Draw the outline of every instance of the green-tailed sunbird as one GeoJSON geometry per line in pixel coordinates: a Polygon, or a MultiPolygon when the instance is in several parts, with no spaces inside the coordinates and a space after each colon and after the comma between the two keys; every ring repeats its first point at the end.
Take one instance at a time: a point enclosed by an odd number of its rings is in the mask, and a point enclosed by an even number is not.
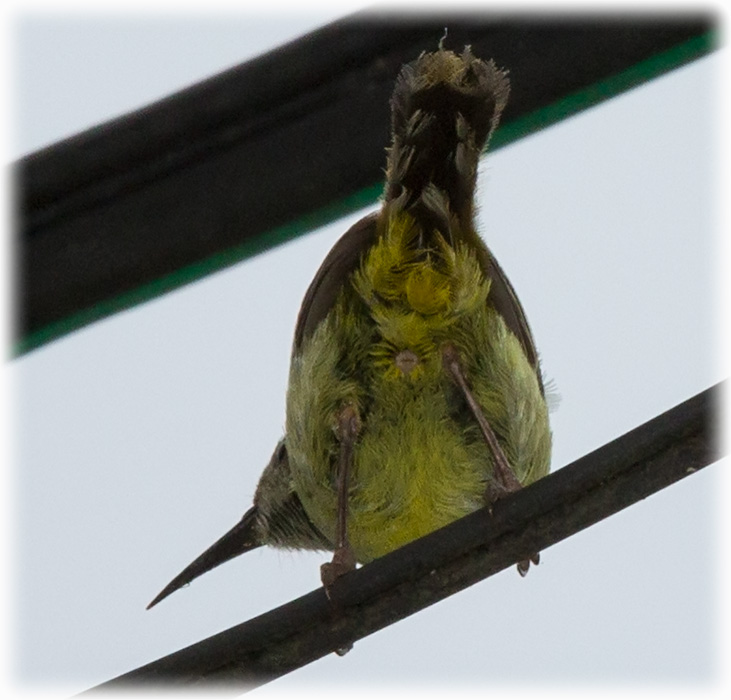
{"type": "MultiPolygon", "coordinates": [[[[263,473],[251,507],[238,524],[182,572],[155,598],[150,607],[199,575],[240,554],[260,546],[334,551],[333,561],[321,567],[325,588],[338,576],[480,508],[548,473],[551,439],[544,388],[533,338],[514,288],[474,228],[474,194],[479,156],[497,125],[509,95],[508,76],[492,62],[477,59],[467,47],[460,56],[441,47],[402,67],[392,97],[392,144],[388,150],[386,183],[381,209],[355,223],[331,249],[305,295],[295,329],[287,398],[285,433],[263,473]]],[[[524,574],[538,555],[527,551],[518,569],[524,574]]]]}

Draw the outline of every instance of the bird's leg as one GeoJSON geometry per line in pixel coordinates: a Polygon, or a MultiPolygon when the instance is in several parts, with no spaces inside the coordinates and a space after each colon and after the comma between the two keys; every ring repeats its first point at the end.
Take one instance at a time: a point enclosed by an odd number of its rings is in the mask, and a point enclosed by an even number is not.
{"type": "Polygon", "coordinates": [[[338,577],[347,572],[355,569],[356,561],[347,536],[348,493],[350,472],[353,462],[354,445],[360,428],[360,422],[356,408],[349,403],[341,409],[337,417],[337,434],[340,444],[340,450],[338,460],[337,487],[337,504],[336,545],[332,562],[321,565],[321,579],[326,591],[338,577]]]}
{"type": "MultiPolygon", "coordinates": [[[[499,499],[522,488],[522,486],[500,446],[496,436],[468,385],[460,363],[459,352],[449,343],[442,348],[442,357],[444,365],[451,378],[460,389],[467,403],[469,408],[477,422],[494,460],[494,480],[489,481],[486,489],[485,498],[490,512],[494,503],[499,499]]],[[[521,576],[525,576],[529,569],[531,561],[538,566],[539,560],[539,553],[534,553],[527,559],[518,562],[517,568],[521,576]]]]}
{"type": "Polygon", "coordinates": [[[468,385],[461,366],[458,353],[452,345],[448,345],[443,348],[443,361],[451,377],[461,390],[469,407],[479,426],[487,444],[494,458],[496,483],[488,487],[488,496],[495,495],[488,499],[491,503],[503,496],[518,490],[522,487],[497,440],[496,436],[468,385]],[[494,490],[493,494],[489,493],[494,490]]]}

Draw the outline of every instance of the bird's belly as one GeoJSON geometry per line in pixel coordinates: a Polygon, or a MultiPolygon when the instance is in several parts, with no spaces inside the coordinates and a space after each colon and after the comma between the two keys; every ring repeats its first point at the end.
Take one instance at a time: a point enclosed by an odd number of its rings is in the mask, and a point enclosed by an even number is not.
{"type": "MultiPolygon", "coordinates": [[[[369,398],[353,453],[347,511],[348,538],[359,562],[367,562],[437,529],[483,506],[487,481],[492,471],[492,462],[486,445],[473,422],[463,423],[463,413],[455,414],[455,391],[441,373],[433,372],[432,378],[385,380],[388,386],[369,387],[369,398]]],[[[329,402],[331,417],[342,403],[321,393],[321,386],[333,387],[333,383],[311,383],[314,389],[305,408],[295,416],[291,409],[288,418],[288,443],[294,486],[310,520],[334,544],[337,518],[337,477],[339,446],[330,422],[315,426],[318,405],[329,402]]]]}
{"type": "Polygon", "coordinates": [[[492,469],[485,444],[467,435],[448,413],[444,396],[428,395],[414,398],[409,408],[398,416],[375,412],[370,417],[368,430],[364,432],[355,453],[348,507],[348,537],[358,560],[364,562],[374,559],[435,530],[483,506],[487,480],[492,469]]]}

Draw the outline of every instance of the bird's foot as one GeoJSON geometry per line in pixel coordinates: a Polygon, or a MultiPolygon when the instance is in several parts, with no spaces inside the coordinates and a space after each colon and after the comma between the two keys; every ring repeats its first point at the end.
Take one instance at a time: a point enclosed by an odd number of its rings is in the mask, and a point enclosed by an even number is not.
{"type": "Polygon", "coordinates": [[[531,562],[537,566],[540,561],[540,553],[534,553],[529,559],[518,561],[517,568],[518,572],[522,577],[526,576],[530,567],[531,562]]]}
{"type": "Polygon", "coordinates": [[[334,553],[332,561],[321,565],[321,579],[327,595],[330,599],[330,588],[337,578],[350,571],[356,570],[356,560],[352,549],[349,544],[337,548],[334,553]]]}
{"type": "MultiPolygon", "coordinates": [[[[507,485],[503,482],[496,480],[490,482],[486,488],[485,495],[485,500],[488,512],[491,516],[493,511],[493,505],[499,500],[518,490],[523,487],[519,483],[515,484],[507,485]]],[[[533,553],[526,559],[522,560],[517,563],[517,570],[521,577],[525,577],[529,571],[531,563],[537,566],[540,560],[540,553],[533,553]]]]}
{"type": "MultiPolygon", "coordinates": [[[[442,349],[443,364],[449,375],[462,392],[467,404],[475,419],[482,433],[488,448],[493,457],[493,478],[488,484],[485,494],[485,501],[490,515],[492,515],[492,506],[498,500],[522,488],[521,484],[503,451],[495,434],[476,398],[469,387],[462,365],[459,353],[453,345],[447,343],[442,349]]],[[[532,562],[537,565],[539,561],[539,555],[535,553],[530,555],[527,559],[518,562],[517,567],[521,577],[526,575],[532,562]]]]}

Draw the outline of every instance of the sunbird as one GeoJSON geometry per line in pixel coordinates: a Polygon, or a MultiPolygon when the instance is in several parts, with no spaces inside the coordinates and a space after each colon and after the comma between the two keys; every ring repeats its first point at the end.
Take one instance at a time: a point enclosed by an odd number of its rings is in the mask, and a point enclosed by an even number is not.
{"type": "MultiPolygon", "coordinates": [[[[286,429],[260,479],[252,506],[237,524],[177,576],[153,599],[148,608],[200,575],[234,557],[261,546],[334,552],[332,560],[320,568],[326,591],[338,577],[495,501],[549,473],[551,437],[544,385],[535,344],[523,308],[509,280],[476,231],[474,198],[478,161],[498,123],[511,89],[506,72],[474,56],[469,46],[459,55],[441,44],[401,68],[391,100],[392,142],[387,151],[386,183],[380,210],[357,221],[330,250],[305,295],[295,328],[286,405],[286,429]]],[[[517,568],[523,576],[539,554],[527,551],[517,568]]]]}

